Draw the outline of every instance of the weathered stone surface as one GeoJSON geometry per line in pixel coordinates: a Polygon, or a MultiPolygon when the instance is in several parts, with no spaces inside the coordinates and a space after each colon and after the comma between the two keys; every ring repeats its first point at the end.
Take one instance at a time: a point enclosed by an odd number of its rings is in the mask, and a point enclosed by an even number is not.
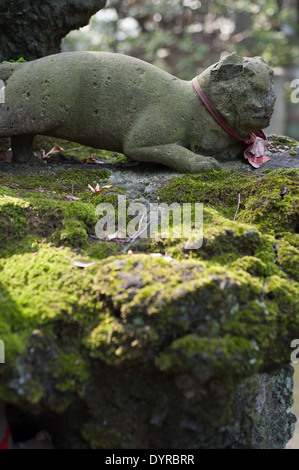
{"type": "Polygon", "coordinates": [[[239,438],[245,436],[244,429],[248,429],[247,439],[250,447],[258,449],[271,449],[284,448],[288,441],[292,438],[294,430],[296,418],[290,411],[293,401],[292,391],[293,387],[293,369],[290,365],[286,367],[272,371],[268,373],[258,374],[246,379],[244,383],[239,387],[237,394],[236,401],[244,413],[243,418],[242,426],[236,442],[237,448],[240,443],[239,438]]]}
{"type": "MultiPolygon", "coordinates": [[[[12,137],[12,147],[15,161],[25,161],[33,157],[30,148],[34,134],[44,134],[77,142],[97,148],[122,152],[128,157],[136,161],[161,163],[175,170],[191,173],[207,171],[220,166],[219,161],[237,161],[243,158],[244,144],[227,134],[212,117],[198,97],[190,81],[183,81],[146,62],[125,55],[94,52],[73,52],[54,55],[27,63],[0,65],[0,78],[6,82],[5,92],[6,102],[0,106],[0,137],[12,137]],[[197,148],[197,155],[189,149],[197,148]]],[[[273,72],[261,58],[243,58],[233,54],[211,67],[196,78],[217,110],[242,137],[247,137],[253,132],[268,126],[273,109],[274,99],[272,80],[273,72]]]]}
{"type": "Polygon", "coordinates": [[[99,202],[117,203],[117,193],[125,193],[124,189],[108,188],[91,197],[87,185],[111,183],[115,188],[128,180],[128,201],[142,195],[148,201],[146,190],[150,182],[150,167],[144,170],[144,178],[137,192],[132,191],[133,179],[129,180],[130,168],[119,169],[119,173],[87,169],[64,170],[58,167],[29,170],[11,166],[0,174],[0,220],[2,228],[0,243],[0,336],[6,344],[6,364],[0,366],[0,399],[17,408],[9,410],[13,419],[18,413],[28,413],[28,420],[36,423],[36,429],[46,428],[53,436],[55,446],[62,448],[283,448],[293,433],[294,417],[289,411],[291,404],[292,372],[288,365],[291,351],[290,344],[299,328],[297,259],[298,255],[298,169],[282,169],[264,173],[212,172],[194,176],[184,175],[168,181],[164,172],[158,193],[149,191],[152,201],[204,202],[204,244],[199,250],[185,250],[185,238],[136,240],[130,247],[134,254],[126,254],[124,243],[95,240],[92,236],[97,218],[94,211],[99,202]],[[92,266],[81,269],[73,264],[79,258],[96,261],[92,266]],[[60,196],[71,192],[81,200],[74,202],[61,201],[60,196]],[[239,193],[240,205],[236,214],[239,193]]]}
{"type": "Polygon", "coordinates": [[[48,0],[41,2],[37,2],[33,0],[2,0],[0,4],[0,28],[1,32],[0,41],[0,62],[6,60],[16,60],[23,56],[26,60],[31,60],[59,52],[61,40],[66,34],[72,30],[88,24],[90,17],[99,10],[105,6],[106,0],[70,0],[66,1],[48,0]]]}

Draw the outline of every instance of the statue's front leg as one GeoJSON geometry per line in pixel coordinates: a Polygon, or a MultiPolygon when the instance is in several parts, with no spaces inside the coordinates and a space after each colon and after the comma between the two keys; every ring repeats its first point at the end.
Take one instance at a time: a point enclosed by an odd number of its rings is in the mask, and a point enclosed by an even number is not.
{"type": "Polygon", "coordinates": [[[149,146],[129,149],[131,148],[125,147],[124,152],[126,156],[134,160],[145,162],[151,162],[160,163],[182,173],[195,173],[206,172],[211,170],[220,168],[218,161],[212,157],[204,156],[196,154],[182,146],[178,144],[165,144],[167,145],[149,146]]]}

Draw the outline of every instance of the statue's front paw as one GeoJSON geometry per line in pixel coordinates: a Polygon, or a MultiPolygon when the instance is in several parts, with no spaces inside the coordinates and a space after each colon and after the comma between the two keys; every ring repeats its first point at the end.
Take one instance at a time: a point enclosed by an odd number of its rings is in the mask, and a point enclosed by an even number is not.
{"type": "Polygon", "coordinates": [[[220,165],[218,161],[215,158],[211,157],[206,157],[210,166],[211,166],[211,169],[219,170],[220,169],[220,165]]]}
{"type": "Polygon", "coordinates": [[[212,157],[203,157],[200,161],[196,161],[196,160],[192,162],[191,169],[192,173],[207,172],[213,170],[218,170],[220,169],[220,165],[218,161],[214,158],[212,157]]]}

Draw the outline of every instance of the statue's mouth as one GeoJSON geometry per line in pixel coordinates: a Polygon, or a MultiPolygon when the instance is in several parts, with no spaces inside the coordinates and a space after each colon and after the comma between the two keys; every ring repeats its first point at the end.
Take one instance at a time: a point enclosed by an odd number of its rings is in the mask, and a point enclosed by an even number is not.
{"type": "Polygon", "coordinates": [[[252,109],[252,112],[251,117],[258,121],[264,121],[265,123],[269,123],[273,112],[275,100],[277,98],[275,97],[273,85],[270,85],[269,88],[268,92],[264,100],[263,105],[258,108],[260,109],[252,109]]]}
{"type": "Polygon", "coordinates": [[[264,104],[265,110],[268,116],[272,117],[271,116],[273,112],[276,99],[275,91],[273,83],[271,82],[269,85],[266,97],[265,96],[264,104]]]}
{"type": "Polygon", "coordinates": [[[269,114],[266,114],[263,110],[263,113],[254,113],[250,116],[253,116],[251,117],[257,120],[261,120],[266,121],[270,119],[270,118],[269,114]]]}

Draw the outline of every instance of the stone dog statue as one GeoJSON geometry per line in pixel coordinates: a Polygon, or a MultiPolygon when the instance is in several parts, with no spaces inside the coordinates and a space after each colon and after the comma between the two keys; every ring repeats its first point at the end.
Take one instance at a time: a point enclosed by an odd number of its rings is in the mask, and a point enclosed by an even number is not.
{"type": "Polygon", "coordinates": [[[5,102],[0,104],[0,137],[11,137],[14,161],[19,162],[33,160],[32,143],[36,134],[58,137],[92,147],[124,153],[127,157],[135,161],[160,163],[178,171],[190,173],[207,171],[219,167],[219,162],[239,158],[247,147],[254,148],[253,154],[243,154],[255,166],[261,166],[254,163],[257,137],[259,145],[266,140],[261,128],[268,127],[274,104],[273,72],[261,57],[245,58],[232,54],[207,69],[192,81],[181,80],[158,68],[139,59],[119,54],[96,52],[68,52],[53,55],[29,62],[0,64],[0,78],[5,84],[5,102]],[[208,103],[220,117],[220,124],[208,107],[208,103]],[[199,87],[207,103],[199,95],[199,87]],[[191,151],[196,146],[197,153],[191,151]]]}

